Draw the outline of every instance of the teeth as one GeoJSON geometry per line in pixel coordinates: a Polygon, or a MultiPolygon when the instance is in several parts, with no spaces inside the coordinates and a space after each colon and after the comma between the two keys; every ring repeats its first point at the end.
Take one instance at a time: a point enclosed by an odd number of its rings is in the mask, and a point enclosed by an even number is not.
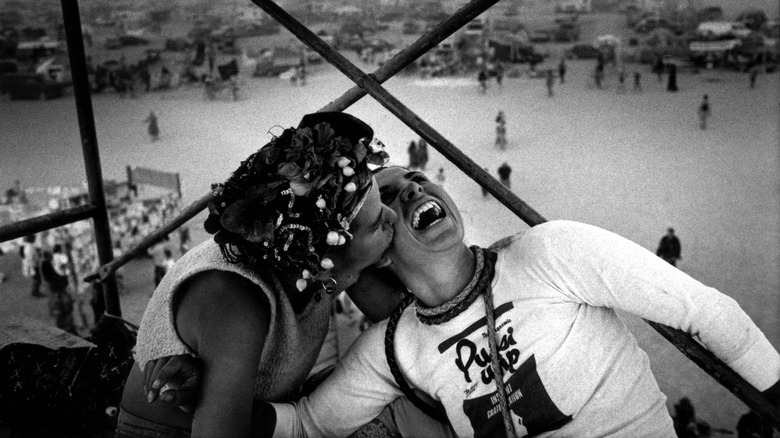
{"type": "Polygon", "coordinates": [[[438,204],[433,201],[428,201],[416,209],[412,217],[412,227],[416,229],[419,225],[420,215],[424,212],[432,208],[435,209],[436,213],[439,214],[441,213],[441,209],[438,204]]]}

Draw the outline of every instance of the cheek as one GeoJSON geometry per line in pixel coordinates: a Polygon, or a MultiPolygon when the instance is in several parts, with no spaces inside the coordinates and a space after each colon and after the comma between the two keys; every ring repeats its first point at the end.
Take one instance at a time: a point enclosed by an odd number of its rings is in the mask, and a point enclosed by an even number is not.
{"type": "Polygon", "coordinates": [[[342,265],[347,270],[355,270],[362,269],[376,262],[381,255],[380,249],[384,242],[381,242],[373,236],[367,237],[357,237],[361,239],[360,243],[352,243],[337,253],[337,257],[342,260],[342,265]]]}

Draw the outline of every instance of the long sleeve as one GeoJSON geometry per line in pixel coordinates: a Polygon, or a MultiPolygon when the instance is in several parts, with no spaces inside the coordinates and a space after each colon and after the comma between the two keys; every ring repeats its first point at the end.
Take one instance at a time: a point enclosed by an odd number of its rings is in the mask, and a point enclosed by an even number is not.
{"type": "Polygon", "coordinates": [[[571,222],[558,221],[542,225],[543,229],[532,232],[532,238],[539,239],[537,247],[543,248],[541,258],[549,281],[572,300],[595,306],[608,307],[632,313],[643,318],[682,330],[692,335],[724,362],[759,390],[766,390],[780,379],[780,356],[761,331],[733,299],[710,287],[706,286],[634,243],[613,233],[588,225],[571,222]]]}
{"type": "Polygon", "coordinates": [[[385,407],[402,394],[393,378],[386,361],[383,342],[386,322],[371,327],[356,340],[331,375],[308,397],[303,398],[294,404],[273,404],[277,415],[277,425],[273,437],[334,437],[347,436],[379,415],[385,407]]]}

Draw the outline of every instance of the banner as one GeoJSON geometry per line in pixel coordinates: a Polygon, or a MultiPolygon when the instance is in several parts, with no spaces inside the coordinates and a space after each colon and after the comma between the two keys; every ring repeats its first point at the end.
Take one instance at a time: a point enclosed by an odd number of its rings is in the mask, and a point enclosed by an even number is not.
{"type": "Polygon", "coordinates": [[[181,197],[180,177],[178,173],[161,171],[134,166],[127,166],[128,182],[132,185],[140,185],[142,184],[155,186],[176,192],[181,197]]]}

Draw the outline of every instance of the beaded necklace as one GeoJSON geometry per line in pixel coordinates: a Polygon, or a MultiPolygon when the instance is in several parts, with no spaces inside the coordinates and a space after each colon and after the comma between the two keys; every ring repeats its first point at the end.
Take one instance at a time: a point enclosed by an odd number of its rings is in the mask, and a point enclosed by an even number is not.
{"type": "Polygon", "coordinates": [[[427,325],[437,325],[448,321],[457,316],[461,313],[473,303],[484,289],[487,283],[492,280],[494,259],[492,263],[488,263],[487,270],[485,263],[485,253],[496,255],[476,246],[470,248],[476,257],[476,267],[473,277],[463,290],[456,296],[450,300],[436,307],[427,307],[418,299],[415,300],[415,308],[418,319],[423,323],[427,325]]]}

